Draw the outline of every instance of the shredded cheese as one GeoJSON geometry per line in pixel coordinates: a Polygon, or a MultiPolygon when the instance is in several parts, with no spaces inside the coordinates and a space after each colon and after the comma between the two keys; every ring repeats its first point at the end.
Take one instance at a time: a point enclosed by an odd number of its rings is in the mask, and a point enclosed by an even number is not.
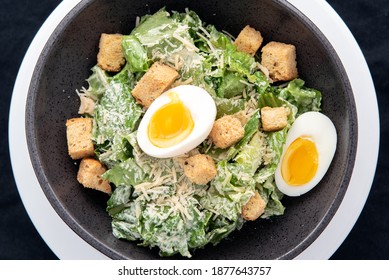
{"type": "Polygon", "coordinates": [[[167,44],[173,48],[177,48],[178,46],[174,44],[169,40],[165,38],[164,40],[167,44]]]}
{"type": "Polygon", "coordinates": [[[199,30],[201,30],[209,39],[211,37],[210,33],[204,28],[201,26],[199,26],[199,30]]]}
{"type": "Polygon", "coordinates": [[[256,65],[258,69],[262,72],[270,83],[273,83],[273,81],[270,77],[270,75],[269,71],[266,67],[261,64],[257,62],[256,65]]]}
{"type": "MultiPolygon", "coordinates": [[[[185,175],[181,164],[190,153],[198,153],[197,149],[192,150],[187,154],[172,159],[162,160],[157,160],[144,154],[143,152],[135,147],[134,152],[134,156],[138,159],[142,160],[142,163],[138,162],[136,163],[150,165],[150,182],[144,182],[134,186],[135,194],[138,195],[136,201],[152,201],[149,205],[155,205],[159,207],[169,207],[170,209],[168,213],[164,212],[164,217],[167,217],[173,213],[179,213],[184,221],[192,220],[193,218],[189,210],[197,207],[198,201],[193,198],[193,194],[198,191],[185,175]],[[188,206],[193,205],[193,207],[188,206]]],[[[158,211],[154,211],[148,208],[148,215],[158,215],[158,211]]],[[[201,212],[197,210],[201,214],[201,212]]]]}
{"type": "Polygon", "coordinates": [[[211,51],[215,56],[215,57],[219,58],[218,57],[216,50],[210,41],[210,40],[205,37],[205,36],[198,32],[195,33],[206,42],[209,47],[211,51]]]}
{"type": "Polygon", "coordinates": [[[235,37],[228,32],[224,30],[222,30],[223,33],[229,37],[234,41],[235,41],[235,37]]]}
{"type": "Polygon", "coordinates": [[[250,87],[251,87],[254,85],[244,80],[239,80],[240,83],[241,81],[241,83],[246,85],[250,87]]]}
{"type": "Polygon", "coordinates": [[[188,40],[182,37],[176,33],[175,34],[174,32],[173,37],[183,43],[187,48],[189,50],[193,51],[198,52],[199,50],[195,45],[188,40]]]}
{"type": "Polygon", "coordinates": [[[220,68],[223,69],[224,69],[224,53],[222,53],[220,57],[220,61],[219,59],[220,64],[220,68]]]}

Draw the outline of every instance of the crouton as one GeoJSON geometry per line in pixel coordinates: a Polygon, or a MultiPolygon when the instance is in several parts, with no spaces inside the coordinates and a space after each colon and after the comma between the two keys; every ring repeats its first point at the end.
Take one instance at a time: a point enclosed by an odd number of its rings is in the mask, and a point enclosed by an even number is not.
{"type": "Polygon", "coordinates": [[[66,125],[66,129],[68,148],[68,152],[71,158],[75,160],[94,155],[94,146],[92,140],[92,118],[74,118],[67,120],[66,125]]]}
{"type": "Polygon", "coordinates": [[[215,145],[216,146],[223,149],[229,147],[233,145],[243,138],[244,134],[244,129],[239,119],[229,115],[227,115],[215,121],[212,129],[209,135],[215,145]]]}
{"type": "Polygon", "coordinates": [[[91,158],[85,158],[81,160],[81,161],[77,177],[78,182],[82,184],[84,187],[93,189],[101,191],[108,194],[112,193],[111,187],[108,181],[102,178],[101,179],[101,175],[105,173],[107,169],[102,163],[95,159],[91,158]]]}
{"type": "Polygon", "coordinates": [[[266,205],[266,203],[257,191],[256,191],[252,197],[249,200],[242,208],[242,218],[245,220],[249,221],[253,221],[260,217],[264,212],[266,205]]]}
{"type": "Polygon", "coordinates": [[[215,164],[213,160],[210,156],[201,154],[197,154],[188,158],[184,161],[183,166],[184,172],[190,181],[196,184],[202,185],[206,184],[216,177],[217,171],[215,164]]]}
{"type": "Polygon", "coordinates": [[[263,130],[268,132],[273,131],[277,131],[283,129],[287,124],[287,120],[289,112],[285,107],[277,107],[273,108],[269,107],[263,107],[261,110],[261,114],[262,126],[263,130]]]}
{"type": "Polygon", "coordinates": [[[261,45],[263,41],[263,36],[262,38],[261,33],[248,25],[239,33],[239,34],[234,43],[236,46],[238,51],[246,53],[253,57],[261,45]]]}
{"type": "Polygon", "coordinates": [[[120,71],[122,67],[125,63],[124,55],[121,44],[122,38],[122,34],[107,34],[103,33],[100,38],[99,47],[99,52],[97,58],[98,66],[105,71],[116,72],[120,71]]]}
{"type": "Polygon", "coordinates": [[[151,67],[140,80],[132,91],[132,94],[135,98],[139,104],[143,105],[146,109],[150,106],[152,102],[172,85],[179,75],[177,71],[170,67],[159,62],[155,62],[151,67]]]}
{"type": "Polygon", "coordinates": [[[261,60],[261,64],[268,69],[270,77],[274,82],[281,81],[288,81],[297,78],[298,74],[296,58],[296,49],[294,45],[277,42],[270,42],[262,48],[261,53],[262,51],[261,60]]]}

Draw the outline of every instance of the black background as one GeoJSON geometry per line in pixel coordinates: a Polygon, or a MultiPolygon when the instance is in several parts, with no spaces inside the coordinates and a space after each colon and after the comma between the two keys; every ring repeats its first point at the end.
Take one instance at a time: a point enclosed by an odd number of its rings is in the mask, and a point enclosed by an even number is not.
{"type": "MultiPolygon", "coordinates": [[[[377,169],[372,188],[366,204],[357,222],[346,240],[334,254],[331,259],[389,259],[389,191],[387,182],[389,178],[387,156],[389,151],[386,145],[389,135],[388,131],[389,109],[389,89],[388,85],[389,71],[389,0],[329,0],[330,5],[334,8],[346,23],[355,37],[364,54],[370,69],[375,85],[380,112],[380,151],[377,169]]],[[[9,158],[8,137],[8,120],[9,108],[13,87],[17,73],[25,53],[34,36],[44,21],[58,4],[59,0],[43,0],[39,1],[25,0],[0,0],[0,124],[0,239],[0,259],[56,259],[56,257],[43,241],[35,229],[28,216],[19,197],[13,176],[9,158]]]]}

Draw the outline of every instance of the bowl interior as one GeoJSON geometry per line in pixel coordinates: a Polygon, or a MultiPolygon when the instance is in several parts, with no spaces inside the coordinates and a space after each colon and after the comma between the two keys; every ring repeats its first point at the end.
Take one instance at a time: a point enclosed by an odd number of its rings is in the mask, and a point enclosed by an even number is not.
{"type": "Polygon", "coordinates": [[[243,27],[248,24],[261,31],[265,42],[276,41],[294,44],[297,49],[297,60],[300,77],[306,81],[306,85],[321,90],[323,95],[323,112],[334,122],[338,135],[337,150],[333,161],[326,175],[316,188],[301,197],[282,199],[286,209],[284,216],[246,223],[241,230],[235,232],[216,246],[209,245],[194,252],[193,259],[290,259],[302,252],[318,237],[336,211],[348,186],[355,158],[357,138],[357,121],[353,95],[346,74],[336,53],[318,29],[301,13],[285,1],[216,1],[172,1],[137,1],[119,0],[115,1],[89,0],[80,3],[65,17],[47,42],[36,66],[29,90],[26,113],[26,129],[30,154],[37,177],[47,197],[57,212],[72,229],[93,246],[111,258],[150,259],[159,258],[157,250],[137,246],[135,242],[119,241],[112,235],[109,216],[105,211],[107,196],[98,192],[82,188],[76,179],[78,166],[67,154],[65,121],[77,115],[79,100],[75,91],[86,85],[85,79],[90,75],[90,68],[95,65],[100,33],[117,33],[128,34],[134,27],[136,17],[155,12],[165,5],[168,10],[184,11],[185,7],[194,10],[205,21],[236,36],[243,27]]]}

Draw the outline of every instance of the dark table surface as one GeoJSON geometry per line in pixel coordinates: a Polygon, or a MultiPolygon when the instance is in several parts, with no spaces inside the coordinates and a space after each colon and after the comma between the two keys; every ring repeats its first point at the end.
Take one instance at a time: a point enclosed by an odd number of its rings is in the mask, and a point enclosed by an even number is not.
{"type": "MultiPolygon", "coordinates": [[[[380,112],[380,151],[377,169],[372,188],[366,204],[357,222],[345,241],[333,255],[331,259],[389,259],[389,187],[385,180],[389,180],[387,155],[389,151],[385,144],[389,137],[388,129],[389,111],[386,107],[389,103],[389,88],[388,84],[389,66],[389,0],[329,0],[329,2],[347,24],[360,46],[366,58],[375,84],[380,112]]],[[[53,259],[57,258],[40,237],[30,220],[19,197],[11,169],[8,142],[8,123],[9,105],[16,76],[24,55],[34,36],[44,21],[60,1],[56,0],[43,0],[39,1],[25,0],[0,0],[0,98],[1,102],[0,119],[0,142],[0,214],[0,259],[53,259]]]]}

